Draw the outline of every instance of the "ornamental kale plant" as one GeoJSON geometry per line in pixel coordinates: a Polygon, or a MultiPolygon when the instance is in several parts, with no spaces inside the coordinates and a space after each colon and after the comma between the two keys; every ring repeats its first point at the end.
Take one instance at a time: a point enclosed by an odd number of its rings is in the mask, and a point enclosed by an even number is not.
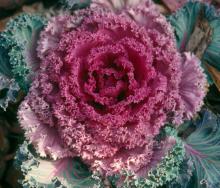
{"type": "MultiPolygon", "coordinates": [[[[211,5],[191,1],[176,13],[166,17],[162,15],[151,0],[111,0],[69,1],[65,0],[60,4],[65,4],[66,11],[47,20],[43,18],[30,15],[24,15],[14,19],[0,36],[3,42],[0,46],[1,50],[1,73],[9,82],[0,81],[2,90],[8,87],[6,97],[10,96],[13,89],[26,95],[21,102],[17,114],[20,125],[24,131],[26,140],[16,153],[16,165],[23,173],[25,177],[21,181],[23,187],[55,187],[80,188],[110,187],[127,188],[188,187],[197,187],[206,186],[214,188],[219,186],[220,176],[220,169],[218,156],[219,138],[218,114],[213,114],[209,96],[211,87],[219,87],[216,47],[220,45],[217,34],[219,17],[211,5]],[[199,29],[201,38],[194,39],[199,29]],[[17,35],[19,29],[24,32],[24,36],[17,35]],[[206,33],[204,24],[212,32],[206,33]],[[205,125],[205,121],[210,118],[210,125],[205,125]],[[14,28],[15,32],[9,32],[10,28],[14,28]],[[201,19],[202,24],[196,24],[201,19]],[[189,28],[185,25],[190,22],[189,28]],[[211,132],[205,129],[213,129],[211,132]]],[[[13,96],[11,102],[16,101],[16,96],[13,96]]]]}

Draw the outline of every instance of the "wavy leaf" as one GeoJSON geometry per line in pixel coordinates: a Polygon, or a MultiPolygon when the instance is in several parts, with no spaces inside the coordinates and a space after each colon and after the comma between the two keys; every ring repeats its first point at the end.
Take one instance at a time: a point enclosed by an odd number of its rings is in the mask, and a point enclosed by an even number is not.
{"type": "Polygon", "coordinates": [[[192,161],[194,165],[195,170],[193,173],[193,179],[189,182],[190,188],[199,188],[203,187],[218,188],[220,187],[220,148],[220,117],[215,115],[209,111],[205,110],[207,111],[202,112],[202,116],[198,120],[194,122],[196,129],[186,140],[185,143],[186,153],[192,161]]]}
{"type": "MultiPolygon", "coordinates": [[[[170,139],[174,139],[175,140],[175,144],[164,153],[165,152],[162,152],[163,156],[159,161],[157,160],[153,166],[152,164],[152,168],[145,171],[145,173],[146,177],[143,177],[139,178],[134,175],[130,172],[125,172],[122,174],[124,178],[124,182],[120,185],[117,187],[128,188],[157,188],[162,186],[169,182],[169,183],[177,178],[179,174],[179,170],[182,163],[184,159],[185,154],[185,150],[182,141],[177,137],[177,133],[176,130],[170,127],[166,127],[164,133],[162,130],[162,135],[166,135],[168,140],[170,139]]],[[[157,155],[161,155],[160,151],[153,157],[152,161],[156,159],[157,155]]],[[[166,146],[169,143],[165,143],[166,146]]]]}
{"type": "Polygon", "coordinates": [[[177,45],[180,50],[181,51],[185,51],[188,42],[189,42],[191,34],[193,33],[194,27],[199,14],[198,15],[200,8],[200,3],[196,3],[190,2],[187,4],[181,9],[174,14],[168,17],[168,20],[171,24],[173,26],[176,37],[177,45]]]}

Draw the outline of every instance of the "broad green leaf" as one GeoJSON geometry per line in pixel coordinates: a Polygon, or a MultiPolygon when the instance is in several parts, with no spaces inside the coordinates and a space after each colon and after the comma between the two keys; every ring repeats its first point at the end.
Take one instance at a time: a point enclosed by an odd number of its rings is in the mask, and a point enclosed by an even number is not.
{"type": "Polygon", "coordinates": [[[200,3],[196,3],[190,2],[189,3],[185,5],[185,6],[175,13],[168,17],[168,20],[171,24],[174,30],[176,38],[177,46],[180,50],[181,51],[185,51],[187,44],[189,41],[190,37],[193,32],[195,24],[199,14],[198,15],[200,8],[200,3]]]}
{"type": "Polygon", "coordinates": [[[220,117],[215,115],[208,110],[204,110],[202,113],[200,118],[196,121],[194,123],[197,129],[186,139],[185,144],[186,153],[189,158],[193,163],[195,169],[193,173],[193,178],[190,182],[188,188],[203,188],[201,187],[220,188],[220,117]]]}

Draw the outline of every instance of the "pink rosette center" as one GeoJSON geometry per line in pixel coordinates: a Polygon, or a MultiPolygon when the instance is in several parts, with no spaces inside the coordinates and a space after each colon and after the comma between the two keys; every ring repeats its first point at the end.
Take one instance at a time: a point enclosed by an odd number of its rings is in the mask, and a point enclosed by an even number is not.
{"type": "MultiPolygon", "coordinates": [[[[57,148],[64,151],[64,156],[78,156],[94,170],[106,175],[112,175],[123,170],[130,170],[137,174],[149,168],[155,155],[156,148],[159,144],[154,139],[166,122],[181,122],[184,116],[185,108],[180,93],[182,73],[181,66],[182,60],[180,54],[176,51],[173,35],[168,32],[164,32],[166,24],[164,18],[148,11],[142,15],[153,19],[148,21],[152,28],[142,24],[144,20],[139,23],[135,17],[131,19],[127,14],[117,14],[100,11],[95,12],[91,9],[84,13],[82,17],[69,16],[57,17],[48,26],[42,34],[39,47],[39,56],[41,60],[40,70],[33,83],[29,93],[20,110],[20,117],[24,128],[30,131],[30,135],[36,136],[32,127],[26,124],[30,121],[30,114],[35,116],[34,120],[38,125],[37,130],[42,130],[54,132],[54,142],[57,148]]],[[[52,146],[46,148],[46,141],[41,143],[41,136],[35,143],[40,144],[44,154],[54,151],[52,146]]],[[[166,140],[161,141],[162,149],[166,140]]],[[[138,14],[142,13],[139,9],[138,14]]]]}

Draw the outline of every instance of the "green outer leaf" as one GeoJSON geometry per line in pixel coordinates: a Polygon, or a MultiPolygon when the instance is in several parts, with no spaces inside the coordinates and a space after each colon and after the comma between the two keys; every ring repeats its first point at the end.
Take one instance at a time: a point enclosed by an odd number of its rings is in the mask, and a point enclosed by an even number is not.
{"type": "Polygon", "coordinates": [[[177,46],[180,50],[180,51],[184,51],[187,44],[194,29],[195,24],[199,14],[198,14],[200,10],[200,3],[196,2],[197,3],[191,2],[189,2],[182,8],[174,14],[173,14],[167,18],[168,20],[171,24],[174,30],[176,38],[177,46]]]}
{"type": "MultiPolygon", "coordinates": [[[[1,35],[0,40],[0,44],[1,48],[4,48],[7,53],[8,59],[10,65],[6,66],[11,68],[10,73],[11,71],[13,77],[18,83],[21,88],[27,92],[29,85],[31,81],[31,77],[34,73],[38,67],[39,63],[36,50],[37,45],[37,41],[41,30],[43,29],[45,22],[44,18],[36,15],[30,15],[24,13],[11,20],[7,25],[5,31],[1,35]]],[[[8,74],[6,68],[5,73],[2,69],[2,74],[8,74]]]]}
{"type": "Polygon", "coordinates": [[[169,188],[188,188],[193,187],[193,182],[191,181],[192,179],[192,174],[194,170],[193,164],[191,160],[186,157],[183,162],[180,166],[179,174],[175,181],[174,181],[167,183],[166,187],[169,188]]]}
{"type": "Polygon", "coordinates": [[[18,85],[13,78],[13,75],[11,70],[11,66],[9,62],[8,50],[7,50],[3,47],[1,41],[5,41],[4,40],[0,35],[0,106],[4,111],[7,108],[9,103],[12,102],[16,102],[16,98],[20,89],[18,85]]]}
{"type": "Polygon", "coordinates": [[[23,173],[25,177],[21,182],[23,187],[26,188],[32,187],[37,188],[43,187],[48,188],[55,188],[59,187],[76,188],[102,188],[103,186],[102,181],[98,175],[94,175],[89,171],[88,167],[83,164],[78,158],[69,158],[61,159],[56,161],[44,159],[42,159],[34,155],[33,151],[32,146],[25,141],[20,147],[16,154],[15,161],[15,165],[20,168],[23,173]]]}
{"type": "Polygon", "coordinates": [[[194,175],[194,179],[195,180],[191,181],[190,188],[199,188],[203,187],[218,188],[220,187],[220,117],[215,115],[209,111],[205,110],[202,114],[201,118],[195,122],[197,128],[195,132],[194,132],[187,138],[185,143],[186,153],[193,163],[195,168],[194,175]]]}
{"type": "Polygon", "coordinates": [[[211,42],[205,52],[203,57],[203,61],[207,62],[218,70],[220,71],[220,61],[219,63],[220,55],[220,50],[219,52],[220,46],[220,16],[217,12],[214,7],[210,6],[211,7],[206,6],[206,13],[205,11],[206,18],[208,21],[210,25],[213,30],[212,38],[211,42]]]}
{"type": "Polygon", "coordinates": [[[170,16],[167,18],[173,27],[175,34],[176,38],[177,46],[181,52],[185,51],[185,49],[194,30],[200,11],[203,6],[204,10],[204,17],[208,22],[210,26],[212,29],[212,35],[211,40],[208,46],[203,55],[202,60],[202,65],[205,70],[205,71],[208,76],[208,80],[210,84],[214,83],[208,71],[205,66],[205,62],[211,65],[220,71],[220,61],[219,63],[220,55],[220,50],[219,52],[220,46],[220,16],[217,12],[214,7],[207,4],[203,4],[199,2],[194,1],[190,1],[182,8],[174,14],[170,16]]]}

